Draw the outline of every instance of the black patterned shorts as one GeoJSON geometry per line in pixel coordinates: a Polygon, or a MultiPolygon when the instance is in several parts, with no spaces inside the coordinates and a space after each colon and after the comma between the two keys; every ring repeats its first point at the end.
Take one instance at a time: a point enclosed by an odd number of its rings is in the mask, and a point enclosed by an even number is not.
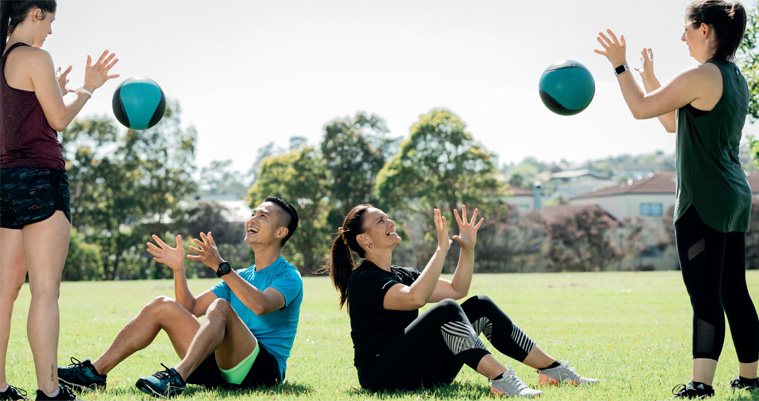
{"type": "Polygon", "coordinates": [[[71,221],[69,183],[65,172],[46,168],[26,167],[16,167],[5,169],[0,169],[0,228],[20,229],[27,225],[48,219],[58,210],[63,211],[69,221],[71,221]]]}

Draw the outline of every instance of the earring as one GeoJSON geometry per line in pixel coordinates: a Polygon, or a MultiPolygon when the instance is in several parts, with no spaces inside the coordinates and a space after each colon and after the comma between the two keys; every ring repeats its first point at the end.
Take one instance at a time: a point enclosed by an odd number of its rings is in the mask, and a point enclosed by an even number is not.
{"type": "Polygon", "coordinates": [[[370,244],[366,246],[370,249],[373,249],[373,245],[371,244],[370,244]]]}

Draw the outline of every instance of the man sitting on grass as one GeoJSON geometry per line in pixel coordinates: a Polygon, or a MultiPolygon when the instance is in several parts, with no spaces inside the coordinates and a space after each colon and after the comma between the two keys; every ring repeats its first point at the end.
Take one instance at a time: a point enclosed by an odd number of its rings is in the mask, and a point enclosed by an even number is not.
{"type": "Polygon", "coordinates": [[[129,356],[151,344],[161,330],[165,331],[181,360],[177,365],[138,380],[136,386],[144,392],[155,396],[170,397],[182,394],[187,382],[212,388],[219,387],[245,388],[276,385],[284,381],[286,364],[295,338],[303,293],[300,272],[281,256],[281,248],[297,229],[298,214],[291,204],[277,197],[267,197],[254,211],[245,224],[245,241],[255,251],[254,264],[249,268],[235,272],[220,255],[211,234],[200,234],[201,240],[195,239],[188,259],[200,261],[215,271],[222,281],[196,298],[189,290],[183,264],[185,255],[180,236],[176,236],[176,248],[169,247],[157,235],[152,236],[157,244],[147,243],[148,251],[156,261],[166,264],[174,271],[175,300],[161,295],[146,305],[138,315],[125,325],[105,352],[93,362],[72,358],[71,366],[58,368],[59,382],[79,389],[105,390],[107,373],[129,356]],[[197,318],[204,315],[202,322],[197,318]]]}

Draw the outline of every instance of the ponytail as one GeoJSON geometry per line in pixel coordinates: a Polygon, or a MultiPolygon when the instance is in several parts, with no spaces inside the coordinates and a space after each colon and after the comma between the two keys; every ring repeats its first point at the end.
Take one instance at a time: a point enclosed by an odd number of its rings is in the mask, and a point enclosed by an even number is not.
{"type": "Polygon", "coordinates": [[[739,48],[745,32],[747,19],[747,14],[745,9],[741,3],[737,1],[730,3],[723,0],[696,0],[690,5],[686,11],[686,17],[693,26],[697,27],[704,23],[711,26],[716,36],[717,42],[717,48],[712,58],[724,61],[733,61],[738,48],[739,48]]]}
{"type": "Polygon", "coordinates": [[[347,303],[348,293],[348,286],[351,274],[356,268],[352,253],[356,252],[359,257],[363,258],[365,254],[363,249],[359,245],[357,241],[356,236],[364,232],[363,225],[363,215],[367,209],[374,206],[367,204],[363,204],[355,207],[347,214],[342,225],[338,230],[338,236],[333,241],[331,249],[330,257],[327,263],[320,271],[328,271],[332,280],[333,284],[340,294],[340,300],[339,305],[341,309],[347,303]]]}
{"type": "Polygon", "coordinates": [[[55,13],[57,6],[56,0],[0,0],[0,55],[4,55],[8,37],[12,34],[17,25],[22,22],[30,10],[38,8],[45,12],[55,13]]]}

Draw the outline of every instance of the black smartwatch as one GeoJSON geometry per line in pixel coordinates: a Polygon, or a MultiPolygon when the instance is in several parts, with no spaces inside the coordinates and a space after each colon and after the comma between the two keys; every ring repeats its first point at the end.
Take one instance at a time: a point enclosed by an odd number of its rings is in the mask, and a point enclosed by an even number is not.
{"type": "Polygon", "coordinates": [[[222,262],[221,265],[220,263],[216,272],[217,277],[221,277],[231,272],[233,270],[232,269],[231,265],[227,262],[222,262]]]}
{"type": "Polygon", "coordinates": [[[615,68],[615,76],[617,76],[629,70],[629,68],[627,65],[623,64],[615,68]]]}

